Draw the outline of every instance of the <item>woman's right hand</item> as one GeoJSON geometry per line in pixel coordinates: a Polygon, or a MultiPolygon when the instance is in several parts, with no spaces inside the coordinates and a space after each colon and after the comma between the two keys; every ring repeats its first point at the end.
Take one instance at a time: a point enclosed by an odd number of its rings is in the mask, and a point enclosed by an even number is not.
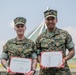
{"type": "Polygon", "coordinates": [[[9,67],[7,67],[7,73],[12,74],[16,74],[16,73],[11,71],[9,67]]]}

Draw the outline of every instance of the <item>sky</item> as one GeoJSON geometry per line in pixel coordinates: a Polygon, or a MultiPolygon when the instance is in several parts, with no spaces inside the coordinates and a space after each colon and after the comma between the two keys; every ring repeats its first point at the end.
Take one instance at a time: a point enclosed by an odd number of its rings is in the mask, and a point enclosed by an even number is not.
{"type": "MultiPolygon", "coordinates": [[[[68,31],[72,36],[73,40],[74,43],[76,44],[76,20],[75,22],[76,18],[76,0],[0,0],[0,53],[2,53],[2,50],[3,46],[7,41],[8,40],[13,38],[16,37],[16,34],[13,27],[12,28],[14,18],[19,17],[25,17],[27,20],[27,24],[26,22],[27,29],[25,33],[25,37],[27,35],[34,29],[39,25],[40,25],[43,20],[44,20],[44,16],[43,12],[48,8],[46,7],[50,7],[50,9],[53,9],[58,11],[58,20],[57,27],[68,31]]],[[[76,47],[75,45],[75,50],[76,48],[76,47]]],[[[76,52],[75,53],[76,55],[76,52]]]]}

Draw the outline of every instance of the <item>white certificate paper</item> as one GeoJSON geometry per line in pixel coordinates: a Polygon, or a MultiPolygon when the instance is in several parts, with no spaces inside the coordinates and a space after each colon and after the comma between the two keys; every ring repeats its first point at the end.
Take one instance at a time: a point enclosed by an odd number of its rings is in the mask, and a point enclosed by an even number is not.
{"type": "Polygon", "coordinates": [[[62,65],[62,52],[42,52],[41,55],[41,66],[46,67],[58,67],[62,65]]]}
{"type": "Polygon", "coordinates": [[[20,58],[16,57],[12,57],[11,59],[10,66],[10,71],[18,73],[27,73],[31,71],[31,67],[32,61],[31,59],[20,58]]]}

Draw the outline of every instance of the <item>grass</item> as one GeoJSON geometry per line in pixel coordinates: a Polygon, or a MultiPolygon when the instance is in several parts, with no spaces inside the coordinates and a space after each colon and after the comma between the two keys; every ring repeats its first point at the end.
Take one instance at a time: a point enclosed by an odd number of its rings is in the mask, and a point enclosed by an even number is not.
{"type": "Polygon", "coordinates": [[[72,68],[76,68],[76,62],[68,62],[69,67],[72,68]]]}
{"type": "Polygon", "coordinates": [[[71,58],[73,59],[68,60],[68,64],[70,68],[76,68],[76,58],[71,58]]]}
{"type": "Polygon", "coordinates": [[[0,67],[2,67],[2,64],[0,62],[0,67]]]}

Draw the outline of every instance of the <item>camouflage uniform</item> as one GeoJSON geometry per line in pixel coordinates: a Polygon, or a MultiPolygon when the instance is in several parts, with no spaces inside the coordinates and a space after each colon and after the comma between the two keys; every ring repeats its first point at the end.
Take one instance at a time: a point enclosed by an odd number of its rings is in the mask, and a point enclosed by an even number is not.
{"type": "MultiPolygon", "coordinates": [[[[33,58],[31,59],[37,58],[36,54],[35,53],[36,47],[33,41],[28,39],[27,40],[26,36],[24,40],[17,40],[17,38],[12,39],[10,40],[4,45],[3,50],[2,59],[4,59],[8,60],[8,66],[10,63],[10,58],[14,56],[15,57],[29,58],[33,58]]],[[[22,74],[14,74],[17,75],[24,75],[22,74]]],[[[9,75],[8,73],[7,75],[9,75]]]]}
{"type": "MultiPolygon", "coordinates": [[[[38,37],[36,41],[36,45],[38,50],[38,54],[43,51],[45,52],[48,51],[62,51],[63,53],[63,57],[67,56],[66,55],[66,49],[70,49],[74,47],[74,45],[72,41],[72,39],[68,32],[61,29],[56,28],[53,34],[52,35],[51,37],[48,32],[47,31],[47,30],[38,37]]],[[[59,68],[55,68],[41,69],[40,71],[40,75],[71,75],[71,73],[67,64],[67,63],[66,61],[65,66],[64,68],[57,69],[59,68]]]]}

